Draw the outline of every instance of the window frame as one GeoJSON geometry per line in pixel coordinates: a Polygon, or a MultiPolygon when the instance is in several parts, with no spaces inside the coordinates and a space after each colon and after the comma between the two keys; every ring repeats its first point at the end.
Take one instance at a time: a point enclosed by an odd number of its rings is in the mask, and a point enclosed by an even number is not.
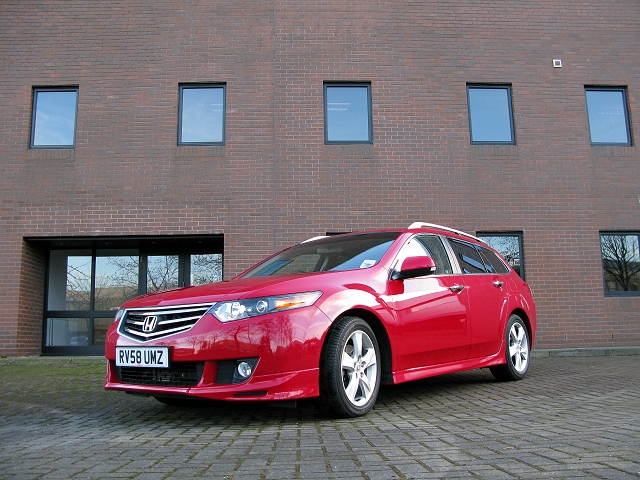
{"type": "Polygon", "coordinates": [[[177,143],[178,146],[224,146],[226,141],[226,83],[183,83],[178,85],[178,120],[177,143]],[[218,142],[214,141],[208,142],[186,142],[182,140],[183,108],[183,91],[191,89],[222,89],[222,117],[221,136],[222,140],[218,142]]]}
{"type": "MultiPolygon", "coordinates": [[[[517,238],[518,244],[518,256],[520,264],[520,274],[507,260],[507,263],[511,269],[512,269],[525,281],[525,264],[524,259],[523,236],[523,232],[514,231],[504,232],[498,232],[492,231],[490,232],[477,232],[476,236],[482,240],[484,240],[483,236],[484,237],[513,237],[517,238]]],[[[498,252],[500,256],[504,258],[503,254],[497,249],[490,244],[486,243],[491,247],[498,252]]]]}
{"type": "Polygon", "coordinates": [[[79,95],[79,86],[75,85],[70,86],[61,86],[57,87],[47,86],[37,86],[32,88],[32,105],[29,147],[31,149],[74,149],[76,145],[79,95]],[[73,125],[73,139],[71,144],[35,144],[36,123],[38,102],[38,93],[54,93],[56,92],[73,92],[76,94],[74,114],[73,125]]]}
{"type": "Polygon", "coordinates": [[[633,146],[630,116],[629,115],[627,87],[623,86],[593,86],[585,85],[584,89],[585,95],[585,105],[587,117],[587,123],[589,132],[590,144],[592,146],[633,146]],[[591,127],[591,123],[589,111],[589,106],[587,92],[620,92],[622,95],[622,103],[626,130],[627,142],[594,142],[591,127]]]}
{"type": "Polygon", "coordinates": [[[372,105],[372,87],[370,82],[323,82],[323,102],[324,124],[324,141],[326,145],[355,144],[373,144],[373,128],[372,105]],[[367,140],[333,140],[329,139],[327,96],[327,89],[334,88],[367,88],[367,126],[368,136],[367,140]]]}
{"type": "MultiPolygon", "coordinates": [[[[604,265],[603,246],[603,236],[635,236],[640,247],[640,232],[636,231],[600,231],[599,234],[600,256],[601,262],[604,297],[636,297],[640,296],[640,290],[614,291],[608,290],[607,285],[606,273],[604,265]]],[[[636,274],[640,277],[640,273],[636,274]]]]}
{"type": "Polygon", "coordinates": [[[467,83],[466,87],[467,91],[467,100],[469,129],[470,141],[471,145],[515,145],[516,143],[515,125],[513,108],[512,93],[512,84],[494,84],[472,83],[467,83]],[[484,90],[495,89],[506,90],[507,94],[507,104],[509,117],[510,135],[510,140],[506,141],[500,140],[473,140],[472,108],[469,94],[470,90],[484,90]]]}

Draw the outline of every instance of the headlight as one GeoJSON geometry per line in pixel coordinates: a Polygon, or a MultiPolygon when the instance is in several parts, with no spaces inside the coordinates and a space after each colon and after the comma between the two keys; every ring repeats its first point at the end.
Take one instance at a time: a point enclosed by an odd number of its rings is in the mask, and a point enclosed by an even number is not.
{"type": "Polygon", "coordinates": [[[216,318],[222,322],[226,322],[254,317],[271,313],[289,310],[313,305],[318,298],[322,295],[321,291],[296,294],[256,298],[216,303],[207,313],[213,314],[216,318]]]}

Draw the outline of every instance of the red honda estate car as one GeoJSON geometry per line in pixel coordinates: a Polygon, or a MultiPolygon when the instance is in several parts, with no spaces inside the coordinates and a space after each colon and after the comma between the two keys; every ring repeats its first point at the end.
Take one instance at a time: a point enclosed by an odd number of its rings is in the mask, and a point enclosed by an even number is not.
{"type": "Polygon", "coordinates": [[[405,229],[372,231],[312,239],[276,253],[231,280],[144,295],[124,303],[106,337],[108,367],[105,388],[150,396],[172,405],[189,398],[241,401],[278,401],[317,397],[317,406],[327,414],[349,418],[366,414],[376,401],[381,383],[394,384],[464,370],[488,367],[498,380],[521,380],[527,372],[536,330],[536,311],[530,288],[494,250],[474,236],[438,225],[416,223],[405,229]]]}

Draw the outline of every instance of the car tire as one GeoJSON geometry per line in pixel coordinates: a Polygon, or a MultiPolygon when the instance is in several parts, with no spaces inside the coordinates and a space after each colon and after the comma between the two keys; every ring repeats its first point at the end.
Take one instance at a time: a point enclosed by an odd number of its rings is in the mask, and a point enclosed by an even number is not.
{"type": "Polygon", "coordinates": [[[498,366],[490,367],[491,372],[497,380],[506,381],[520,380],[525,377],[529,367],[530,361],[530,342],[528,329],[524,321],[518,315],[512,314],[508,322],[505,331],[505,342],[506,340],[505,353],[506,363],[498,366]]]}
{"type": "Polygon", "coordinates": [[[379,366],[381,360],[379,347],[374,332],[362,318],[347,316],[338,320],[329,333],[322,354],[320,369],[320,396],[318,404],[320,411],[328,415],[348,418],[364,415],[370,411],[375,403],[379,392],[381,371],[379,366]]]}

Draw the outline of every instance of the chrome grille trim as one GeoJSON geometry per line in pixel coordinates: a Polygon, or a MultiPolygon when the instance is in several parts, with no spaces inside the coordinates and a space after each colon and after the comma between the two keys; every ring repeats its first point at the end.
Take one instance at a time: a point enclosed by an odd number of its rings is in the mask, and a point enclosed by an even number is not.
{"type": "Polygon", "coordinates": [[[136,308],[126,309],[122,317],[118,330],[119,333],[131,339],[141,342],[162,338],[179,333],[186,332],[194,326],[215,303],[201,303],[197,304],[136,308]],[[152,332],[144,332],[143,327],[145,322],[145,318],[151,316],[157,317],[157,325],[152,332]]]}

